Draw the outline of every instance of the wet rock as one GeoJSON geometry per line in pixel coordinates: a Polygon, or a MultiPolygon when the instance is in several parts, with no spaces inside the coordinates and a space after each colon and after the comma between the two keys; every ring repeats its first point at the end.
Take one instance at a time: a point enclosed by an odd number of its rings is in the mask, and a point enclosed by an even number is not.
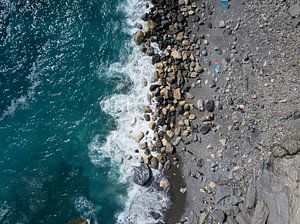
{"type": "Polygon", "coordinates": [[[144,41],[145,37],[143,32],[142,31],[138,31],[135,35],[134,40],[136,44],[140,44],[144,41]]]}
{"type": "Polygon", "coordinates": [[[155,211],[151,211],[150,214],[155,220],[157,220],[161,217],[160,213],[154,212],[155,211]]]}
{"type": "Polygon", "coordinates": [[[144,133],[143,132],[139,132],[136,136],[135,139],[136,143],[140,143],[140,142],[144,137],[144,133]]]}
{"type": "Polygon", "coordinates": [[[150,161],[150,167],[153,169],[157,169],[158,165],[158,159],[156,157],[152,157],[150,161]]]}
{"type": "Polygon", "coordinates": [[[208,100],[210,101],[207,101],[205,105],[205,109],[209,112],[213,112],[215,108],[215,104],[213,100],[208,100]]]}
{"type": "Polygon", "coordinates": [[[88,219],[81,219],[83,218],[76,220],[68,222],[68,224],[90,224],[90,220],[88,219]]]}
{"type": "Polygon", "coordinates": [[[159,163],[161,164],[165,164],[166,162],[166,156],[164,154],[160,153],[158,153],[156,157],[157,158],[159,163]]]}
{"type": "Polygon", "coordinates": [[[210,130],[211,130],[209,125],[207,124],[203,124],[200,128],[200,130],[199,131],[204,135],[208,134],[210,130]]]}
{"type": "Polygon", "coordinates": [[[151,170],[148,165],[142,164],[141,166],[137,166],[133,168],[134,173],[133,178],[133,182],[141,186],[145,186],[148,183],[152,176],[152,174],[151,170]]]}
{"type": "Polygon", "coordinates": [[[170,184],[167,178],[166,177],[162,177],[160,181],[159,182],[159,187],[164,190],[168,190],[168,189],[170,186],[170,184]]]}

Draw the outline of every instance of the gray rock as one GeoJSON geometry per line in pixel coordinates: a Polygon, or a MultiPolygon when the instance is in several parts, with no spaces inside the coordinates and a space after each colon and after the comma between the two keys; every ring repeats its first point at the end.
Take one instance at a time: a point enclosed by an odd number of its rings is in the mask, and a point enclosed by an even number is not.
{"type": "Polygon", "coordinates": [[[212,214],[213,218],[215,219],[220,223],[224,223],[225,219],[225,215],[223,211],[224,210],[218,209],[217,209],[213,211],[212,214]]]}
{"type": "Polygon", "coordinates": [[[205,107],[208,112],[213,112],[215,107],[215,104],[213,100],[210,100],[206,102],[205,107]]]}
{"type": "Polygon", "coordinates": [[[151,170],[148,165],[142,164],[141,166],[137,166],[133,168],[134,173],[133,178],[133,182],[139,185],[144,186],[148,183],[152,176],[152,174],[151,170]]]}
{"type": "Polygon", "coordinates": [[[254,185],[252,184],[250,184],[247,191],[246,198],[246,207],[250,209],[250,208],[254,207],[256,200],[256,189],[254,185]]]}
{"type": "Polygon", "coordinates": [[[205,221],[208,215],[208,212],[205,212],[201,213],[198,220],[198,224],[204,224],[205,221]]]}
{"type": "Polygon", "coordinates": [[[200,128],[200,132],[204,135],[207,135],[205,134],[209,133],[210,129],[211,130],[208,124],[203,124],[200,128]]]}
{"type": "Polygon", "coordinates": [[[251,224],[265,224],[269,215],[269,210],[266,204],[262,201],[258,200],[257,205],[256,205],[254,214],[252,219],[251,224]]]}
{"type": "Polygon", "coordinates": [[[158,165],[158,159],[156,157],[152,157],[150,161],[150,164],[151,168],[156,169],[157,169],[158,165]]]}
{"type": "Polygon", "coordinates": [[[297,4],[291,5],[291,6],[288,11],[289,11],[289,12],[292,17],[296,17],[300,15],[300,5],[298,2],[297,4]]]}

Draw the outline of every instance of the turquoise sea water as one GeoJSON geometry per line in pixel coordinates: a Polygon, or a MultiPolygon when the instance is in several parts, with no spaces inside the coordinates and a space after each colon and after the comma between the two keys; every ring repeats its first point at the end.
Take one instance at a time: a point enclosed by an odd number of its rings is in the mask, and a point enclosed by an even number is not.
{"type": "Polygon", "coordinates": [[[121,73],[111,77],[105,73],[111,64],[120,60],[121,54],[124,55],[124,45],[131,37],[123,33],[121,28],[124,22],[123,11],[118,9],[122,0],[36,0],[32,1],[0,0],[0,223],[32,223],[64,223],[80,217],[90,218],[93,223],[115,223],[116,215],[123,207],[120,197],[126,195],[127,187],[114,182],[119,174],[115,173],[110,179],[112,165],[108,162],[101,166],[93,164],[90,160],[88,146],[96,135],[100,142],[104,142],[107,135],[116,125],[113,119],[101,110],[99,102],[106,97],[116,93],[128,91],[128,83],[121,73]],[[123,88],[117,88],[121,83],[124,83],[123,88]]]}

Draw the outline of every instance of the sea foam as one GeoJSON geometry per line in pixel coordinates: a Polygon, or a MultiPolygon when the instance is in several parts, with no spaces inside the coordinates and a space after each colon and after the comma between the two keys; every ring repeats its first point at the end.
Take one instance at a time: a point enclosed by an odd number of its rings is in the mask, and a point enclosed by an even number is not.
{"type": "Polygon", "coordinates": [[[18,98],[16,98],[12,100],[10,105],[4,110],[2,114],[0,114],[0,121],[4,120],[6,117],[14,115],[14,114],[18,108],[24,108],[28,107],[30,101],[34,99],[35,94],[35,90],[40,84],[39,76],[38,75],[36,63],[33,63],[32,69],[30,74],[26,77],[27,79],[30,83],[30,85],[27,89],[26,95],[23,95],[18,98]]]}
{"type": "MultiPolygon", "coordinates": [[[[95,164],[100,165],[105,161],[109,159],[113,165],[122,174],[119,178],[120,184],[124,183],[129,184],[128,194],[124,203],[125,208],[121,213],[117,214],[117,222],[121,224],[152,224],[156,221],[150,213],[153,212],[162,216],[162,211],[167,205],[169,200],[166,194],[151,187],[146,188],[133,184],[131,179],[132,175],[132,167],[138,164],[138,157],[141,156],[133,151],[139,147],[134,140],[134,136],[141,131],[149,133],[143,139],[150,140],[153,136],[153,131],[148,128],[148,124],[143,118],[143,106],[150,104],[147,94],[149,89],[150,81],[154,68],[151,62],[151,58],[142,53],[132,40],[126,47],[131,52],[126,63],[115,63],[110,66],[109,71],[110,74],[119,73],[125,74],[133,83],[130,92],[126,94],[116,94],[101,101],[100,105],[103,111],[115,118],[117,125],[117,130],[111,131],[104,144],[99,143],[96,138],[92,141],[89,147],[90,151],[90,158],[95,164]],[[134,157],[131,159],[126,159],[129,157],[134,157]]],[[[147,11],[146,4],[144,1],[136,0],[127,0],[125,4],[120,7],[125,12],[126,18],[126,32],[132,36],[137,31],[136,24],[138,23],[145,25],[140,19],[142,14],[147,11]]],[[[151,106],[153,110],[155,106],[153,102],[151,106]]],[[[154,172],[154,176],[158,175],[158,172],[154,172]]]]}

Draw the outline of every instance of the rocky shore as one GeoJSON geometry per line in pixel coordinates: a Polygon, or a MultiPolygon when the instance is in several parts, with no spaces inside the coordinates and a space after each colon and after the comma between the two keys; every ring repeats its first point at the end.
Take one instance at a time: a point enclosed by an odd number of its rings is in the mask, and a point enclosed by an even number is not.
{"type": "Polygon", "coordinates": [[[145,141],[147,133],[140,132],[135,139],[144,155],[140,158],[140,166],[134,168],[133,182],[142,186],[155,185],[159,190],[169,191],[173,202],[165,214],[164,220],[157,214],[151,214],[160,223],[188,223],[195,224],[210,223],[269,224],[300,223],[300,156],[299,139],[300,116],[299,107],[300,44],[300,4],[292,0],[215,1],[171,0],[153,0],[149,3],[150,11],[142,16],[147,26],[137,25],[140,29],[136,34],[134,39],[144,53],[150,56],[155,69],[149,91],[149,102],[156,107],[153,111],[149,105],[144,106],[144,118],[154,132],[154,139],[145,141]],[[151,169],[159,169],[163,175],[153,181],[151,169]]]}

